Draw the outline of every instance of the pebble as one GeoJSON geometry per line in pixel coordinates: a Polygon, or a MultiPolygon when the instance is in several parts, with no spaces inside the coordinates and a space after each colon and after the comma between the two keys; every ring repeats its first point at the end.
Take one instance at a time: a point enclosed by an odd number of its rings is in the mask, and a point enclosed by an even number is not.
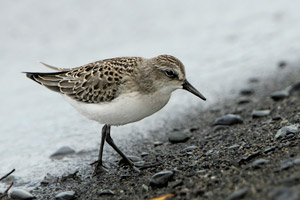
{"type": "Polygon", "coordinates": [[[281,167],[279,169],[275,170],[277,172],[288,169],[293,166],[299,164],[300,164],[300,157],[296,157],[296,158],[284,160],[281,162],[281,167]]]}
{"type": "Polygon", "coordinates": [[[276,146],[271,146],[273,147],[266,148],[264,151],[264,153],[268,153],[275,150],[276,148],[276,146]]]}
{"type": "Polygon", "coordinates": [[[264,117],[269,115],[271,111],[269,110],[254,110],[251,115],[252,115],[253,118],[257,118],[264,117]]]}
{"type": "Polygon", "coordinates": [[[240,89],[240,94],[243,95],[252,95],[254,92],[254,90],[250,88],[245,88],[241,90],[240,89]]]}
{"type": "Polygon", "coordinates": [[[247,161],[248,161],[261,154],[262,153],[258,150],[259,151],[253,152],[249,155],[240,159],[239,164],[242,164],[246,162],[247,161]]]}
{"type": "Polygon", "coordinates": [[[156,141],[154,142],[153,143],[155,147],[158,146],[162,145],[164,143],[160,141],[156,141]]]}
{"type": "Polygon", "coordinates": [[[287,63],[286,61],[279,61],[278,63],[278,67],[281,68],[282,68],[286,67],[287,63]]]}
{"type": "Polygon", "coordinates": [[[252,164],[252,167],[256,169],[260,168],[261,166],[267,163],[269,163],[269,160],[265,159],[261,159],[263,158],[255,160],[252,164]]]}
{"type": "Polygon", "coordinates": [[[173,131],[175,132],[171,132],[168,136],[169,141],[172,143],[179,143],[184,142],[188,140],[190,138],[189,133],[188,131],[173,131]]]}
{"type": "Polygon", "coordinates": [[[154,174],[151,178],[150,182],[150,186],[155,187],[164,187],[168,185],[168,181],[173,177],[174,173],[171,171],[161,171],[161,172],[154,174]]]}
{"type": "Polygon", "coordinates": [[[290,96],[290,94],[293,88],[291,87],[293,86],[290,86],[282,90],[273,92],[274,93],[270,93],[272,94],[270,95],[273,100],[277,101],[282,100],[290,96]]]}
{"type": "Polygon", "coordinates": [[[298,82],[292,85],[292,89],[290,90],[295,91],[300,90],[300,82],[298,82]]]}
{"type": "Polygon", "coordinates": [[[213,132],[217,132],[221,130],[223,130],[229,127],[228,125],[217,125],[213,128],[213,132]]]}
{"type": "Polygon", "coordinates": [[[140,154],[142,158],[143,157],[150,155],[149,154],[148,152],[143,152],[140,154]]]}
{"type": "Polygon", "coordinates": [[[192,151],[198,148],[197,146],[191,146],[184,148],[183,151],[192,151]]]}
{"type": "Polygon", "coordinates": [[[114,195],[115,193],[111,190],[102,190],[98,193],[100,196],[109,195],[114,195]]]}
{"type": "Polygon", "coordinates": [[[240,147],[240,145],[236,144],[233,145],[228,147],[229,150],[236,149],[240,147]]]}
{"type": "Polygon", "coordinates": [[[221,117],[215,120],[216,121],[212,124],[215,125],[231,125],[243,123],[243,119],[238,115],[231,114],[227,114],[227,115],[221,117]]]}
{"type": "Polygon", "coordinates": [[[60,148],[50,156],[51,158],[56,157],[62,157],[68,155],[76,153],[74,152],[76,151],[71,148],[67,146],[65,146],[60,148]]]}
{"type": "Polygon", "coordinates": [[[272,199],[275,200],[298,200],[299,198],[299,193],[295,190],[291,188],[285,187],[277,187],[270,192],[268,196],[272,199]]]}
{"type": "Polygon", "coordinates": [[[196,171],[196,174],[204,174],[208,171],[204,169],[202,170],[200,170],[196,171]]]}
{"type": "Polygon", "coordinates": [[[55,199],[62,200],[70,200],[75,199],[75,192],[73,191],[63,191],[65,192],[58,193],[55,197],[55,199]]]}
{"type": "Polygon", "coordinates": [[[276,140],[281,139],[287,136],[288,135],[292,134],[293,135],[297,134],[299,131],[299,125],[289,125],[291,126],[287,126],[283,127],[277,131],[277,132],[274,138],[276,140]]]}
{"type": "Polygon", "coordinates": [[[246,195],[248,192],[248,188],[245,188],[238,190],[233,193],[228,197],[227,196],[226,200],[237,200],[241,199],[246,196],[246,195]]]}
{"type": "Polygon", "coordinates": [[[251,102],[251,100],[247,97],[241,96],[243,97],[241,97],[237,100],[237,104],[246,104],[251,102]]]}
{"type": "Polygon", "coordinates": [[[15,199],[24,200],[34,199],[35,197],[30,193],[29,192],[22,189],[18,189],[17,188],[10,190],[9,195],[11,199],[15,199]]]}

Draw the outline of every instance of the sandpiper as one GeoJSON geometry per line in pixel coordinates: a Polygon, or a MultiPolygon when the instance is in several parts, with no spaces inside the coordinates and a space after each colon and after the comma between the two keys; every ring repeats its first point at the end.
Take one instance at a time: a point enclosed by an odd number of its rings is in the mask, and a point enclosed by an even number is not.
{"type": "Polygon", "coordinates": [[[184,66],[180,60],[170,55],[162,55],[148,59],[140,57],[123,57],[101,60],[78,67],[70,69],[66,68],[58,68],[42,63],[47,67],[59,72],[46,73],[26,72],[27,77],[55,92],[61,93],[71,105],[83,115],[90,119],[103,124],[99,154],[96,166],[95,171],[104,170],[102,160],[103,149],[105,141],[121,156],[130,167],[137,170],[133,163],[115,144],[110,134],[111,126],[118,126],[138,121],[153,114],[163,108],[169,100],[172,92],[178,89],[184,89],[204,100],[207,99],[189,83],[186,78],[184,66]]]}

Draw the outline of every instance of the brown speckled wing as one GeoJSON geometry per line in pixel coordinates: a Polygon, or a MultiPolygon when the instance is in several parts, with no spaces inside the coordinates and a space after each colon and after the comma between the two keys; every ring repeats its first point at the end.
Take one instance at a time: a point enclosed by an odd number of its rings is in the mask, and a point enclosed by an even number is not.
{"type": "Polygon", "coordinates": [[[79,101],[90,103],[94,103],[107,102],[111,101],[116,98],[119,94],[119,87],[122,83],[122,79],[127,75],[131,75],[136,67],[138,58],[116,58],[114,59],[105,60],[92,63],[76,68],[66,71],[51,73],[27,73],[28,77],[37,82],[54,91],[62,93],[67,95],[79,101]]]}

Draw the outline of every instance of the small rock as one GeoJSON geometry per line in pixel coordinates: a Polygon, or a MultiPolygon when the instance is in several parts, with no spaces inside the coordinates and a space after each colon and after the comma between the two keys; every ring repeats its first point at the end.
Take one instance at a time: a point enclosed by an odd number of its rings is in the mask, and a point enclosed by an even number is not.
{"type": "Polygon", "coordinates": [[[300,90],[300,82],[298,82],[296,83],[291,86],[293,88],[290,90],[295,91],[300,90]]]}
{"type": "Polygon", "coordinates": [[[287,63],[286,61],[279,61],[278,63],[278,67],[281,68],[282,68],[286,67],[287,63]]]}
{"type": "Polygon", "coordinates": [[[264,153],[268,153],[275,150],[276,148],[276,146],[271,146],[273,147],[266,148],[264,151],[264,153]]]}
{"type": "Polygon", "coordinates": [[[150,181],[150,185],[153,187],[164,187],[168,185],[168,181],[173,177],[174,173],[171,171],[162,171],[153,175],[150,181]]]}
{"type": "Polygon", "coordinates": [[[109,195],[114,195],[115,193],[111,190],[102,190],[98,193],[100,196],[109,195]]]}
{"type": "Polygon", "coordinates": [[[262,153],[258,150],[259,151],[253,152],[247,156],[240,159],[239,164],[242,164],[252,159],[261,154],[262,153]]]}
{"type": "Polygon", "coordinates": [[[149,189],[147,185],[143,184],[142,183],[142,187],[143,191],[148,192],[149,189]]]}
{"type": "Polygon", "coordinates": [[[174,131],[172,132],[168,135],[169,142],[170,141],[172,143],[179,143],[187,141],[190,138],[189,133],[190,132],[184,131],[174,131]]]}
{"type": "Polygon", "coordinates": [[[212,124],[215,125],[231,125],[243,123],[243,119],[238,115],[231,114],[227,114],[227,115],[221,117],[215,120],[216,121],[212,124]]]}
{"type": "Polygon", "coordinates": [[[254,92],[254,90],[250,88],[247,88],[240,90],[240,94],[243,95],[252,95],[254,92]]]}
{"type": "Polygon", "coordinates": [[[204,170],[200,170],[196,171],[196,174],[205,174],[207,170],[203,169],[204,170]]]}
{"type": "Polygon", "coordinates": [[[184,147],[183,151],[188,151],[186,152],[191,151],[192,151],[198,148],[197,146],[190,146],[185,148],[184,147]]]}
{"type": "Polygon", "coordinates": [[[143,157],[150,155],[149,154],[148,152],[143,152],[140,154],[142,158],[143,157]]]}
{"type": "Polygon", "coordinates": [[[251,100],[247,97],[241,96],[243,97],[241,97],[237,100],[237,104],[246,104],[251,102],[251,100]]]}
{"type": "Polygon", "coordinates": [[[260,168],[261,166],[269,162],[269,160],[265,159],[259,159],[255,160],[252,164],[252,167],[256,169],[260,168]]]}
{"type": "Polygon", "coordinates": [[[273,100],[277,101],[282,100],[290,96],[290,92],[291,93],[293,88],[292,86],[288,86],[288,87],[280,91],[276,91],[274,92],[270,95],[273,100]]]}
{"type": "Polygon", "coordinates": [[[264,117],[269,115],[271,111],[269,110],[254,110],[251,115],[252,115],[253,118],[257,118],[264,117]]]}
{"type": "Polygon", "coordinates": [[[160,141],[156,141],[154,142],[153,143],[155,147],[158,146],[162,145],[164,143],[160,141]]]}
{"type": "Polygon", "coordinates": [[[22,189],[18,189],[17,188],[10,190],[9,195],[11,199],[15,199],[24,200],[34,199],[35,197],[30,193],[29,192],[22,189]]]}
{"type": "Polygon", "coordinates": [[[246,195],[248,192],[248,188],[245,188],[238,190],[233,193],[228,197],[227,196],[226,200],[237,200],[241,199],[246,196],[246,195]]]}
{"type": "Polygon", "coordinates": [[[228,125],[218,125],[213,128],[213,132],[217,132],[221,130],[223,130],[229,127],[228,125]]]}
{"type": "Polygon", "coordinates": [[[299,199],[299,195],[297,191],[291,188],[283,187],[280,187],[273,189],[269,194],[268,196],[272,199],[277,200],[297,200],[299,199]]]}
{"type": "Polygon", "coordinates": [[[71,148],[66,146],[60,148],[50,156],[51,158],[58,157],[62,157],[68,155],[76,153],[74,152],[76,151],[71,148]]]}
{"type": "Polygon", "coordinates": [[[274,138],[276,140],[281,139],[287,136],[288,135],[294,135],[298,133],[299,133],[299,125],[289,125],[291,126],[286,126],[278,130],[274,138]]]}
{"type": "Polygon", "coordinates": [[[236,149],[240,147],[240,145],[236,144],[233,145],[228,147],[229,150],[236,149]]]}
{"type": "Polygon", "coordinates": [[[279,169],[275,170],[277,172],[291,168],[292,166],[300,164],[300,157],[298,157],[296,158],[284,160],[281,162],[281,167],[279,169]]]}
{"type": "Polygon", "coordinates": [[[73,191],[64,191],[66,192],[62,192],[56,195],[55,198],[55,199],[64,200],[71,200],[75,199],[75,192],[73,191]]]}

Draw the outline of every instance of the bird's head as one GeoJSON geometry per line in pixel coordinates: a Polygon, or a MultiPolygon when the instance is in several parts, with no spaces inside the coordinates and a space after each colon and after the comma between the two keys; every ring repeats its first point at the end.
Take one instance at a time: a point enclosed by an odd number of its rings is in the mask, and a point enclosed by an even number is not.
{"type": "Polygon", "coordinates": [[[171,92],[177,89],[184,89],[192,93],[200,98],[204,100],[206,100],[206,98],[196,89],[187,81],[184,66],[180,60],[172,56],[168,55],[161,55],[150,59],[150,60],[153,71],[154,74],[155,72],[155,83],[159,88],[163,88],[166,92],[171,92]]]}

